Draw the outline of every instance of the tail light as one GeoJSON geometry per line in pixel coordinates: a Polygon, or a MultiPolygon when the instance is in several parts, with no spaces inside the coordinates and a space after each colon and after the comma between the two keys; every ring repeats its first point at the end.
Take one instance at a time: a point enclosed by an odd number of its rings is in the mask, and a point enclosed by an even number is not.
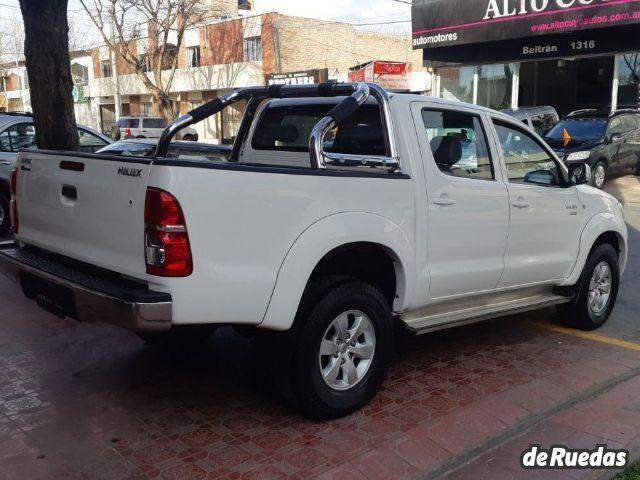
{"type": "Polygon", "coordinates": [[[124,131],[124,137],[125,139],[129,139],[132,138],[132,132],[130,128],[125,128],[124,131]]]}
{"type": "Polygon", "coordinates": [[[192,274],[193,266],[189,240],[184,217],[180,204],[174,196],[162,190],[152,188],[148,188],[146,193],[145,210],[145,250],[146,270],[148,274],[163,277],[186,277],[192,274]]]}
{"type": "Polygon", "coordinates": [[[10,190],[11,196],[10,203],[11,215],[11,221],[14,234],[18,233],[19,226],[17,206],[17,168],[13,168],[10,174],[10,190]]]}

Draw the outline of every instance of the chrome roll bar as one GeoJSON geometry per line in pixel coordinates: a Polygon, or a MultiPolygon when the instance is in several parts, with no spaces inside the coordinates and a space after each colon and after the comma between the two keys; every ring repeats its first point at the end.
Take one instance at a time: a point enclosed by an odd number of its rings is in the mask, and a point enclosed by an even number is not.
{"type": "Polygon", "coordinates": [[[241,100],[277,98],[312,97],[328,97],[347,96],[313,127],[310,137],[310,156],[312,169],[325,169],[327,165],[355,167],[361,166],[389,168],[393,171],[401,171],[397,144],[390,107],[390,99],[386,91],[374,84],[358,83],[326,83],[310,85],[275,85],[264,87],[252,87],[240,89],[205,104],[180,117],[166,128],[160,139],[155,153],[156,157],[166,157],[170,143],[177,132],[182,129],[216,114],[228,106],[241,100]],[[388,156],[343,154],[324,152],[324,139],[329,132],[358,110],[367,100],[372,95],[377,101],[380,107],[381,123],[383,128],[385,145],[388,156]]]}

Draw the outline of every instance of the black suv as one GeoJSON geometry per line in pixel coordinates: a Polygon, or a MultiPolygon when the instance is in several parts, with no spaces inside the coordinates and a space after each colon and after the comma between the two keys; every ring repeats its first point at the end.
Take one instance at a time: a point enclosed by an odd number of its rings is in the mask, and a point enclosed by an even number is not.
{"type": "Polygon", "coordinates": [[[618,110],[613,112],[594,110],[579,110],[568,115],[545,135],[545,139],[558,155],[566,164],[581,162],[589,164],[592,171],[592,185],[598,188],[602,188],[608,175],[614,173],[622,173],[629,169],[634,169],[636,174],[640,174],[640,110],[618,110]]]}

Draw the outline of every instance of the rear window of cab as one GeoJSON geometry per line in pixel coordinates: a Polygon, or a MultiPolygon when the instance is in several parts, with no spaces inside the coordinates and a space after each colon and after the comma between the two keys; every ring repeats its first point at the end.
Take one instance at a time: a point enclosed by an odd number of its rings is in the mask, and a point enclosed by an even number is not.
{"type": "MultiPolygon", "coordinates": [[[[262,116],[253,136],[252,145],[253,150],[287,151],[292,152],[308,152],[311,132],[320,119],[322,119],[334,105],[305,105],[269,107],[262,116]]],[[[325,138],[324,152],[362,155],[387,155],[385,143],[385,138],[380,115],[380,108],[376,105],[364,105],[343,123],[331,131],[325,138]]]]}

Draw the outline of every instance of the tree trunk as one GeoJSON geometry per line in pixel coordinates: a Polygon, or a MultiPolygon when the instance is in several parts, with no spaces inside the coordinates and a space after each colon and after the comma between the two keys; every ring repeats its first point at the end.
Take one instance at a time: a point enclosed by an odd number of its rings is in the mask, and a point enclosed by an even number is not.
{"type": "Polygon", "coordinates": [[[157,98],[159,106],[160,113],[167,123],[167,124],[171,123],[174,119],[174,115],[173,106],[171,100],[169,96],[163,92],[157,93],[157,98]]]}
{"type": "Polygon", "coordinates": [[[73,85],[68,46],[68,31],[67,8],[68,0],[20,0],[25,30],[25,54],[35,129],[37,134],[37,143],[39,148],[57,150],[77,150],[79,141],[77,132],[72,92],[73,85]]]}

